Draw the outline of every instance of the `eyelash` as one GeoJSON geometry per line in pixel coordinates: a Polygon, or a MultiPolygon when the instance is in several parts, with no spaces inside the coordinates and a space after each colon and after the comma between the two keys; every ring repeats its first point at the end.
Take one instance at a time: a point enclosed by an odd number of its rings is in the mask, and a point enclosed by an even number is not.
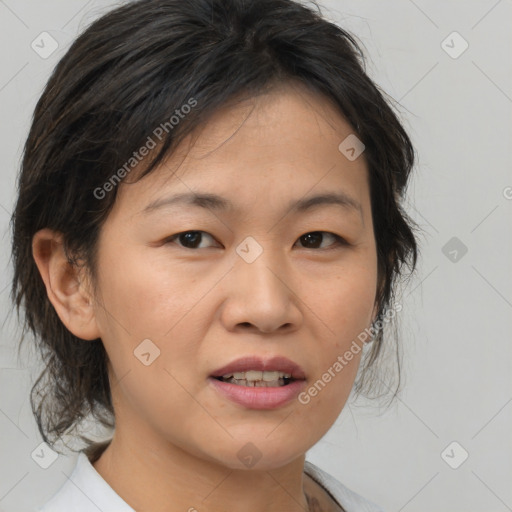
{"type": "MultiPolygon", "coordinates": [[[[304,234],[299,237],[299,241],[303,237],[310,234],[327,234],[331,236],[335,239],[335,243],[330,246],[326,248],[314,248],[309,250],[323,251],[335,249],[337,247],[342,246],[346,246],[350,245],[345,239],[338,235],[330,232],[324,231],[312,231],[304,234]]],[[[165,239],[164,242],[166,244],[173,243],[182,235],[193,233],[198,233],[205,234],[209,236],[214,240],[215,240],[213,236],[208,233],[204,231],[198,230],[190,230],[175,234],[165,239]]],[[[201,248],[193,248],[187,247],[180,245],[182,248],[194,251],[196,251],[201,248]]]]}

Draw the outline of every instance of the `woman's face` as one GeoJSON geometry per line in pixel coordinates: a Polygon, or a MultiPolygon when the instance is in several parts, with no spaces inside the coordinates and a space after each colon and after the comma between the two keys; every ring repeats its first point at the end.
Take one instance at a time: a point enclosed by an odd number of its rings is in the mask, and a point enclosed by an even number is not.
{"type": "MultiPolygon", "coordinates": [[[[155,171],[138,182],[120,185],[116,202],[100,233],[98,260],[98,295],[94,304],[96,324],[110,360],[111,384],[116,416],[116,434],[163,455],[170,444],[198,457],[232,468],[243,468],[255,460],[261,470],[279,467],[302,455],[326,433],[341,411],[350,392],[361,357],[357,351],[349,362],[344,356],[355,339],[372,322],[377,286],[377,262],[365,155],[349,160],[338,147],[353,131],[325,98],[299,89],[283,88],[219,112],[202,128],[194,145],[183,143],[175,154],[155,171]],[[256,358],[244,369],[286,369],[275,364],[261,366],[274,357],[286,358],[302,369],[304,378],[279,387],[252,387],[215,380],[211,375],[240,358],[256,358]],[[306,203],[313,197],[338,194],[346,200],[306,203]],[[193,199],[169,200],[179,194],[191,195],[193,199]],[[219,196],[216,200],[198,198],[204,194],[219,196]],[[316,393],[307,391],[318,381],[316,393]]],[[[275,379],[279,374],[249,374],[237,377],[275,379]]]]}

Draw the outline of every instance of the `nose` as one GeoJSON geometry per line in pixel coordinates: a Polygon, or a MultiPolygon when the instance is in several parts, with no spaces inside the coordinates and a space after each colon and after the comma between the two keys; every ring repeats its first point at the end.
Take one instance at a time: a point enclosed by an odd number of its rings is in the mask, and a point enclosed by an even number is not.
{"type": "Polygon", "coordinates": [[[221,320],[227,330],[232,332],[242,329],[249,329],[261,333],[286,332],[298,329],[303,321],[303,316],[301,311],[298,284],[293,282],[292,274],[280,257],[271,257],[270,250],[264,250],[256,260],[250,263],[239,257],[235,258],[234,264],[226,284],[226,294],[221,313],[221,320]]]}

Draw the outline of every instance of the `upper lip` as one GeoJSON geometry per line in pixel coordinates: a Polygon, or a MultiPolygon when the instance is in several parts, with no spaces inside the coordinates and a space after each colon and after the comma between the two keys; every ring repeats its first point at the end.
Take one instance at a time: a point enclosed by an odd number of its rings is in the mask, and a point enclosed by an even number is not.
{"type": "Polygon", "coordinates": [[[251,355],[237,359],[214,371],[211,375],[213,377],[220,377],[224,375],[236,372],[242,372],[251,370],[262,371],[277,371],[290,374],[293,379],[302,380],[306,377],[304,370],[296,363],[285,357],[278,356],[267,359],[255,355],[251,355]]]}

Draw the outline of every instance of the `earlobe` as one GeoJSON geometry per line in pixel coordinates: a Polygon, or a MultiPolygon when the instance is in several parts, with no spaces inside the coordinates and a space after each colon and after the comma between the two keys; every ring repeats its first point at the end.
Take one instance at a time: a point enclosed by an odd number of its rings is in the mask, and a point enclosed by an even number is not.
{"type": "Polygon", "coordinates": [[[32,242],[32,254],[45,285],[48,297],[59,317],[68,330],[81,339],[92,340],[100,337],[94,310],[92,306],[92,297],[86,285],[84,270],[76,265],[69,261],[64,247],[62,234],[46,228],[35,233],[32,242]]]}

